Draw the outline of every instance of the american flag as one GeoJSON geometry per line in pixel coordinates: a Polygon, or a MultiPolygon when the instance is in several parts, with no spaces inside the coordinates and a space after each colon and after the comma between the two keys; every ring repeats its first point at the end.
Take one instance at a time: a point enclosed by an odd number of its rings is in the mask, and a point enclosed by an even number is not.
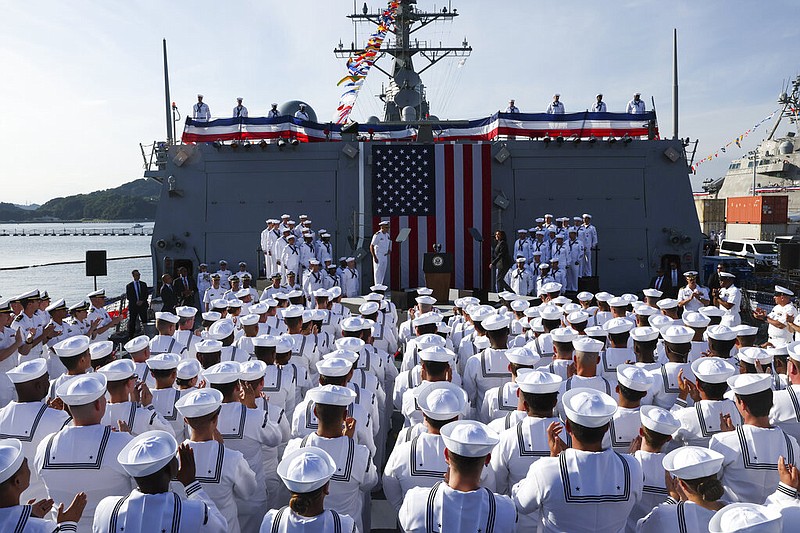
{"type": "Polygon", "coordinates": [[[393,144],[389,145],[373,145],[373,161],[372,190],[374,231],[378,231],[378,223],[383,218],[389,218],[393,238],[401,228],[409,227],[412,232],[404,243],[394,243],[391,255],[389,279],[392,289],[413,288],[424,284],[422,265],[423,254],[431,252],[433,243],[442,244],[442,251],[454,255],[454,271],[450,286],[458,288],[480,288],[481,282],[488,283],[489,248],[491,237],[491,146],[487,144],[433,144],[407,145],[393,144]],[[483,249],[471,236],[469,229],[475,227],[484,238],[483,249]]]}

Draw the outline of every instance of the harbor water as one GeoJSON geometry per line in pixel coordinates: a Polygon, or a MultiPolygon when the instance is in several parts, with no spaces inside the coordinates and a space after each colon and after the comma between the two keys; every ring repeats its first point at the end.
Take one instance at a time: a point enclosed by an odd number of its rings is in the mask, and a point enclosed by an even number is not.
{"type": "Polygon", "coordinates": [[[0,224],[0,299],[4,299],[30,289],[47,290],[52,299],[64,298],[68,305],[78,302],[94,289],[94,278],[85,276],[85,253],[89,250],[105,250],[107,254],[107,276],[97,278],[97,288],[105,288],[107,296],[112,297],[124,293],[125,285],[131,281],[131,271],[136,268],[141,272],[142,278],[149,286],[152,282],[152,264],[149,255],[153,222],[140,223],[142,227],[133,227],[135,223],[74,223],[0,224]],[[148,256],[134,259],[110,260],[114,258],[148,256]],[[55,264],[76,261],[70,264],[55,264]]]}

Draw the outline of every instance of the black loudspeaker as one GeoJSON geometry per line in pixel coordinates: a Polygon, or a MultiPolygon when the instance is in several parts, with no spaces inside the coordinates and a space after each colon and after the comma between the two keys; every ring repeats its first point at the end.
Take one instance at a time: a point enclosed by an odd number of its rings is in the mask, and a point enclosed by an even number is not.
{"type": "Polygon", "coordinates": [[[96,250],[94,251],[86,251],[85,258],[86,272],[86,276],[107,276],[107,250],[96,250]]]}
{"type": "Polygon", "coordinates": [[[587,291],[593,293],[600,291],[599,284],[599,278],[596,276],[589,277],[580,277],[578,280],[578,292],[587,291]]]}
{"type": "Polygon", "coordinates": [[[800,243],[781,243],[778,245],[779,255],[779,268],[783,270],[791,270],[800,269],[800,243]]]}

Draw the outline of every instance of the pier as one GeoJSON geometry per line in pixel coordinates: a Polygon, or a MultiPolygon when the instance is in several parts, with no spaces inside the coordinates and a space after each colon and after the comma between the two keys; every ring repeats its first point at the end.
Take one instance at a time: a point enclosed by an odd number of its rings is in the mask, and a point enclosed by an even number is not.
{"type": "Polygon", "coordinates": [[[56,228],[40,230],[36,229],[28,229],[0,230],[0,237],[7,237],[11,236],[16,237],[39,236],[51,237],[72,236],[152,236],[152,229],[146,228],[127,228],[69,229],[70,228],[56,229],[56,228]]]}

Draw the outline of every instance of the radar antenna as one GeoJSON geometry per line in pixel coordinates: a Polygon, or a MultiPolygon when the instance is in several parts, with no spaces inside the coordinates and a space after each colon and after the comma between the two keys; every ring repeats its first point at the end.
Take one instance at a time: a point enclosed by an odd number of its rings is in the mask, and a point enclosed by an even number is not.
{"type": "Polygon", "coordinates": [[[787,95],[788,83],[786,88],[779,96],[778,103],[783,104],[783,108],[780,113],[777,120],[767,139],[771,141],[784,115],[789,119],[790,123],[798,124],[798,112],[800,112],[800,76],[797,76],[791,83],[792,89],[787,95]]]}
{"type": "MultiPolygon", "coordinates": [[[[422,83],[420,75],[429,68],[446,57],[468,57],[472,51],[466,37],[460,47],[447,47],[410,37],[415,33],[433,22],[451,20],[458,16],[457,10],[450,6],[444,7],[438,12],[424,12],[415,8],[416,0],[400,0],[394,26],[388,30],[394,35],[394,40],[387,40],[378,55],[374,67],[389,77],[389,85],[379,96],[385,105],[384,121],[404,121],[402,110],[410,106],[415,112],[414,120],[426,120],[430,115],[430,106],[426,96],[426,86],[422,83]],[[390,72],[377,65],[377,60],[388,54],[394,58],[390,72]],[[421,56],[427,63],[421,70],[417,71],[412,61],[415,55],[421,56]]],[[[355,23],[367,21],[378,25],[380,13],[378,10],[371,11],[365,2],[360,14],[355,12],[347,17],[355,23]]],[[[364,52],[363,48],[357,48],[354,41],[349,48],[345,48],[341,43],[333,50],[336,56],[344,59],[364,52]]]]}

